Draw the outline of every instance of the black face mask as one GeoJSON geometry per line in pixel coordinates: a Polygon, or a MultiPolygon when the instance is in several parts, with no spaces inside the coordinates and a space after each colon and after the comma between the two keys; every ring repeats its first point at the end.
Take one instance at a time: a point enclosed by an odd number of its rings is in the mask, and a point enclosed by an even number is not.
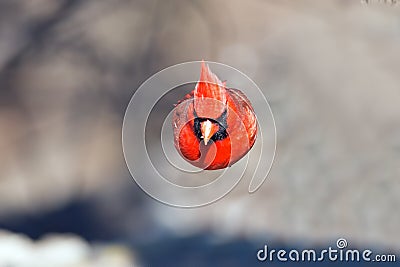
{"type": "Polygon", "coordinates": [[[196,137],[200,140],[202,139],[201,126],[201,122],[208,120],[212,122],[214,124],[218,125],[218,131],[209,139],[214,141],[221,140],[225,139],[228,135],[227,130],[226,132],[227,126],[227,109],[225,109],[223,113],[216,119],[198,117],[196,112],[195,110],[193,111],[194,119],[194,130],[196,137]]]}

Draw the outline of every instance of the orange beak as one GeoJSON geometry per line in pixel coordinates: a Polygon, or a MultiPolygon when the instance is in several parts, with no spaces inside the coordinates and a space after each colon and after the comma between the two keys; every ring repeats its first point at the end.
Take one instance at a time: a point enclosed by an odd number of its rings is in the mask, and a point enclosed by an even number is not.
{"type": "Polygon", "coordinates": [[[201,128],[202,138],[204,139],[204,143],[206,146],[208,142],[211,138],[218,130],[218,126],[215,125],[215,124],[208,120],[201,122],[201,128]]]}

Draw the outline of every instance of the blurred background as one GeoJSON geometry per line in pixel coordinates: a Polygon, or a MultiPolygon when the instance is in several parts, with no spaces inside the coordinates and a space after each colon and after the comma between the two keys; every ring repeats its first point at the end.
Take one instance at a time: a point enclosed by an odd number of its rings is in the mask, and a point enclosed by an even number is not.
{"type": "Polygon", "coordinates": [[[372,249],[376,252],[399,254],[400,250],[400,77],[400,5],[372,1],[367,5],[358,0],[324,1],[238,1],[193,1],[63,0],[0,0],[0,266],[194,266],[240,266],[257,264],[256,252],[266,244],[272,248],[324,248],[334,245],[338,237],[346,238],[351,247],[372,249]],[[198,209],[177,209],[156,202],[139,189],[131,177],[124,161],[121,142],[123,115],[131,97],[140,84],[156,72],[173,64],[202,59],[224,63],[243,71],[258,84],[269,101],[276,120],[278,139],[275,162],[267,181],[254,195],[247,194],[247,184],[243,182],[230,194],[218,202],[198,209]]]}

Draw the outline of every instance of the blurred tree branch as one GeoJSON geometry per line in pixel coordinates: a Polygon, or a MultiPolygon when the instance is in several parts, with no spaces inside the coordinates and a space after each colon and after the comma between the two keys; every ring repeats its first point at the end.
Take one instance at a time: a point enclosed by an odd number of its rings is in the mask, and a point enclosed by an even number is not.
{"type": "Polygon", "coordinates": [[[55,25],[66,19],[74,12],[81,1],[77,0],[64,0],[57,11],[47,18],[39,21],[31,27],[28,40],[14,55],[7,60],[0,75],[0,99],[10,104],[11,99],[13,105],[17,105],[20,103],[18,94],[13,88],[11,84],[13,80],[13,75],[16,68],[20,66],[21,63],[31,51],[45,42],[49,32],[51,32],[55,25]]]}

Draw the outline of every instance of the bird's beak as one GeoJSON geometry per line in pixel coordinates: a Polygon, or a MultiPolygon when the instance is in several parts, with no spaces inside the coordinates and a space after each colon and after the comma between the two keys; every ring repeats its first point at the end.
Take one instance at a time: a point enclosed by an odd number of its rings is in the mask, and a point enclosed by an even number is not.
{"type": "Polygon", "coordinates": [[[211,121],[207,120],[203,122],[201,122],[201,130],[202,136],[204,140],[204,144],[207,145],[208,142],[214,134],[218,131],[218,127],[214,125],[211,121]]]}

